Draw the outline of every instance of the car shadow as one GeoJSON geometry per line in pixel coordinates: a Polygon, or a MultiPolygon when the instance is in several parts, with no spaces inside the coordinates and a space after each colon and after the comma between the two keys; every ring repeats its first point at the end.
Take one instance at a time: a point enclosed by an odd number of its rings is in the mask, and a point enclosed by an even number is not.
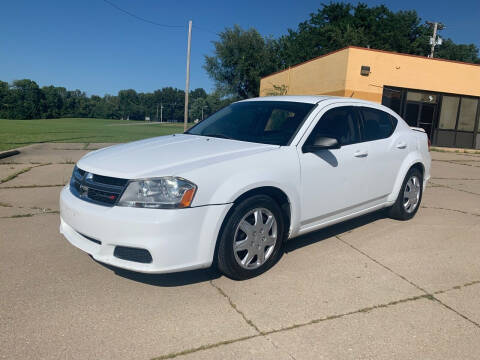
{"type": "Polygon", "coordinates": [[[331,237],[337,236],[343,233],[351,231],[357,228],[387,217],[385,209],[382,209],[344,222],[329,226],[325,228],[303,235],[288,241],[285,247],[285,252],[288,253],[324,240],[331,237]]]}
{"type": "MultiPolygon", "coordinates": [[[[100,265],[112,271],[118,276],[134,281],[154,286],[163,287],[177,287],[195,284],[210,281],[223,276],[214,268],[194,270],[182,272],[163,274],[149,274],[139,273],[114,267],[97,261],[91,258],[100,265]]],[[[328,238],[333,237],[387,217],[385,210],[379,210],[347,221],[324,228],[288,241],[285,247],[286,254],[322,241],[328,238]]]]}
{"type": "Polygon", "coordinates": [[[214,268],[194,270],[181,272],[164,274],[150,274],[140,273],[118,268],[97,261],[92,259],[102,266],[114,272],[118,276],[134,281],[154,286],[165,287],[177,287],[210,281],[218,278],[222,275],[214,268]]]}

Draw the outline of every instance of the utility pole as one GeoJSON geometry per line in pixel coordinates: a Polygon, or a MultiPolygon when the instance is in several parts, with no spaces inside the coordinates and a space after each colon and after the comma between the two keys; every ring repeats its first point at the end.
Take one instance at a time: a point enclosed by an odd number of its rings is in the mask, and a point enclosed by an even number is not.
{"type": "Polygon", "coordinates": [[[430,39],[431,51],[429,57],[432,58],[434,57],[434,52],[436,44],[437,45],[441,45],[442,44],[442,40],[438,35],[438,39],[437,37],[437,33],[439,30],[443,30],[445,28],[444,24],[443,24],[439,22],[434,22],[426,21],[426,23],[432,27],[433,27],[433,35],[430,39]]]}
{"type": "Polygon", "coordinates": [[[162,124],[163,120],[163,103],[161,103],[160,110],[160,121],[162,124]]]}
{"type": "Polygon", "coordinates": [[[187,129],[188,117],[188,103],[189,91],[190,69],[190,62],[191,44],[192,22],[192,20],[189,21],[188,33],[187,54],[186,76],[185,97],[184,119],[184,131],[188,130],[187,129]]]}

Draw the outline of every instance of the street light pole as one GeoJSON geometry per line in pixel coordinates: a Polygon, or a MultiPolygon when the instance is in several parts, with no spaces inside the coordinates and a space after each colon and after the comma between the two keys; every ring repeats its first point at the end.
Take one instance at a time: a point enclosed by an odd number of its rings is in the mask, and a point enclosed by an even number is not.
{"type": "Polygon", "coordinates": [[[186,76],[185,97],[184,119],[184,131],[188,130],[187,129],[188,117],[188,103],[189,91],[190,69],[190,63],[191,43],[192,23],[191,19],[189,22],[188,33],[187,54],[186,76]]]}

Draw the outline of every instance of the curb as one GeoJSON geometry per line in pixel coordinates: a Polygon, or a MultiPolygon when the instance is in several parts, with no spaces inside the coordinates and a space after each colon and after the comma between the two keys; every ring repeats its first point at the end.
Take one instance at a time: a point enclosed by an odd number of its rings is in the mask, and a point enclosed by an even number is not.
{"type": "Polygon", "coordinates": [[[458,148],[453,148],[441,147],[431,146],[430,149],[432,151],[450,153],[456,153],[475,154],[480,154],[480,150],[476,149],[458,148]]]}
{"type": "Polygon", "coordinates": [[[9,150],[11,151],[1,152],[0,155],[0,159],[2,159],[16,155],[20,154],[20,151],[16,150],[9,150]]]}

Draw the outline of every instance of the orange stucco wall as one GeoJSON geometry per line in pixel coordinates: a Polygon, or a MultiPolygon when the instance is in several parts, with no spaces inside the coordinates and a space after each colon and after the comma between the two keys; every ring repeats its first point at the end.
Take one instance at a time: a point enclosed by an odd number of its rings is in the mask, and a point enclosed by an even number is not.
{"type": "Polygon", "coordinates": [[[347,68],[348,54],[347,49],[304,63],[300,66],[295,66],[281,72],[266,77],[261,79],[260,90],[260,95],[265,96],[275,94],[280,94],[279,88],[285,89],[287,95],[301,95],[305,94],[316,95],[326,94],[343,96],[345,93],[345,85],[347,68]]]}
{"type": "Polygon", "coordinates": [[[266,77],[261,80],[260,95],[264,96],[275,92],[274,86],[283,87],[288,95],[337,95],[364,99],[380,103],[384,85],[416,89],[476,96],[480,96],[480,66],[413,56],[374,50],[353,47],[349,47],[296,66],[281,72],[266,77]],[[362,65],[370,66],[371,73],[367,76],[360,76],[360,70],[362,65]]]}
{"type": "Polygon", "coordinates": [[[348,48],[349,55],[345,89],[348,97],[353,93],[353,97],[357,97],[372,101],[381,102],[383,86],[387,85],[399,87],[469,95],[480,96],[480,66],[404,55],[356,48],[348,48]],[[369,76],[360,76],[360,70],[362,65],[370,66],[371,72],[369,76]]]}

